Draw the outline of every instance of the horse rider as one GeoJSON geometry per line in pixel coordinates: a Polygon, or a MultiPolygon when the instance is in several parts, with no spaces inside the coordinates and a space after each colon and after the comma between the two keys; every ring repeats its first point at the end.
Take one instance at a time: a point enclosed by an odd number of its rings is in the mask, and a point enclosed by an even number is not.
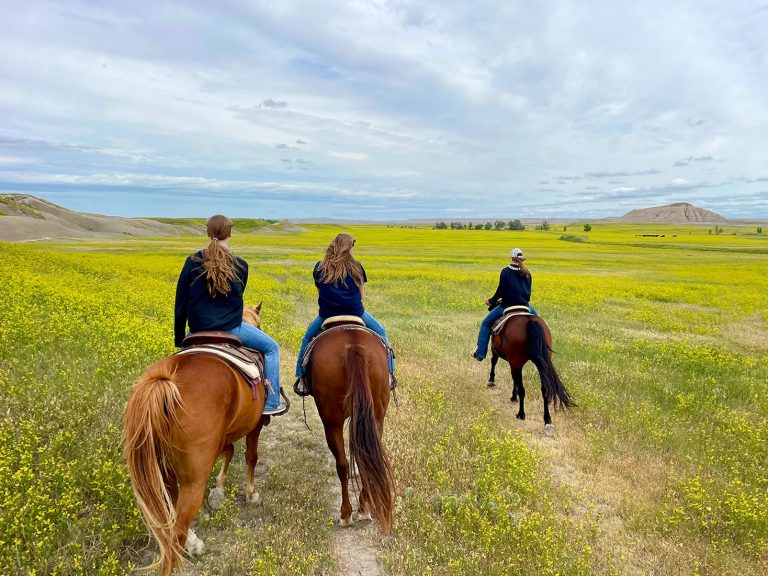
{"type": "Polygon", "coordinates": [[[261,329],[243,321],[243,295],[248,279],[248,263],[230,251],[229,244],[233,223],[224,215],[214,215],[207,220],[207,232],[210,242],[207,248],[187,257],[178,280],[175,303],[175,346],[180,347],[185,336],[187,323],[191,332],[208,331],[225,331],[237,336],[245,347],[256,349],[264,354],[265,376],[269,383],[265,408],[262,414],[272,416],[281,415],[287,411],[287,406],[280,396],[279,345],[261,329]]]}
{"type": "MultiPolygon", "coordinates": [[[[302,340],[296,367],[297,385],[304,376],[302,362],[307,346],[320,332],[324,320],[332,316],[349,315],[360,317],[366,326],[378,334],[389,346],[385,328],[364,308],[362,301],[367,275],[362,265],[353,255],[355,239],[347,233],[340,233],[330,243],[322,260],[317,262],[313,270],[313,278],[318,291],[319,314],[310,324],[302,340]]],[[[389,369],[390,389],[397,385],[394,373],[395,368],[393,355],[389,353],[389,369]]]]}
{"type": "Polygon", "coordinates": [[[514,248],[510,254],[510,264],[501,271],[498,287],[493,295],[485,303],[489,308],[490,312],[482,322],[478,337],[477,345],[472,353],[473,358],[481,362],[486,357],[492,327],[495,322],[503,316],[504,310],[508,307],[518,305],[527,306],[533,315],[539,316],[529,302],[531,296],[532,278],[530,272],[524,263],[525,259],[521,248],[514,248]]]}

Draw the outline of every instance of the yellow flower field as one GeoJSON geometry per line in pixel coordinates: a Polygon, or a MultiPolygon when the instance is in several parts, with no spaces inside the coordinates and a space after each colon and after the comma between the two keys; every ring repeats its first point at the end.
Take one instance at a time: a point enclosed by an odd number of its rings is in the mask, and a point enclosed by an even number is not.
{"type": "MultiPolygon", "coordinates": [[[[356,253],[369,275],[365,305],[387,328],[398,355],[400,408],[390,410],[385,431],[398,489],[393,535],[379,543],[385,569],[391,574],[766,574],[768,561],[768,239],[745,227],[729,226],[718,236],[703,226],[594,224],[587,234],[579,223],[553,231],[473,231],[385,226],[308,226],[309,232],[235,235],[231,247],[251,265],[247,301],[264,301],[263,327],[283,346],[283,386],[290,388],[293,362],[304,328],[317,311],[310,270],[331,238],[343,228],[357,237],[356,253]],[[486,389],[488,363],[478,365],[470,357],[487,296],[492,293],[510,249],[523,248],[533,275],[533,304],[550,325],[555,341],[555,363],[579,407],[553,416],[558,435],[552,441],[542,436],[542,411],[535,369],[525,368],[530,405],[526,422],[515,421],[507,366],[500,364],[497,390],[486,389]]],[[[154,553],[134,503],[121,452],[122,412],[131,383],[153,360],[173,352],[173,302],[175,282],[186,255],[202,246],[200,237],[0,246],[0,574],[124,574],[152,559],[154,553]]],[[[200,574],[334,574],[326,479],[332,476],[319,429],[299,438],[282,438],[279,421],[265,431],[281,448],[265,451],[271,467],[259,477],[260,489],[270,502],[255,512],[243,512],[234,481],[226,507],[199,519],[198,535],[213,542],[209,556],[196,562],[200,574]]]]}

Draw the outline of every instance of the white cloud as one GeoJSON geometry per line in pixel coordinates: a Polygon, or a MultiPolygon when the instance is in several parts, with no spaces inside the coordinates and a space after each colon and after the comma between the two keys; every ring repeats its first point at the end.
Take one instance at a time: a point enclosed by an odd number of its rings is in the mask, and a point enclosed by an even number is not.
{"type": "MultiPolygon", "coordinates": [[[[601,4],[565,2],[524,3],[481,0],[477,3],[428,0],[416,4],[300,0],[271,3],[224,0],[215,4],[201,2],[63,3],[42,0],[7,7],[10,17],[0,21],[0,117],[0,165],[29,169],[27,183],[50,172],[76,178],[83,173],[116,177],[148,171],[170,180],[146,186],[216,186],[216,182],[278,182],[287,171],[283,156],[300,154],[313,168],[302,175],[314,189],[364,190],[382,195],[406,188],[426,200],[423,207],[391,205],[393,210],[463,209],[467,198],[482,196],[498,206],[555,205],[556,192],[539,189],[538,181],[550,181],[566,194],[582,195],[581,211],[608,209],[603,197],[584,187],[587,179],[622,176],[617,192],[653,202],[671,190],[694,193],[706,182],[734,181],[729,191],[736,196],[748,193],[748,180],[764,176],[768,80],[764,67],[764,31],[768,26],[768,13],[757,0],[742,1],[737,9],[717,1],[669,0],[617,4],[607,11],[601,4]],[[23,148],[23,142],[52,142],[56,145],[23,148]],[[24,163],[5,161],[16,156],[35,159],[24,163]],[[209,182],[194,184],[201,173],[209,182]]],[[[288,188],[299,206],[306,197],[288,188]]]]}
{"type": "Polygon", "coordinates": [[[331,157],[349,160],[364,160],[368,158],[368,155],[363,153],[357,152],[346,152],[331,150],[329,150],[328,153],[331,157]]]}

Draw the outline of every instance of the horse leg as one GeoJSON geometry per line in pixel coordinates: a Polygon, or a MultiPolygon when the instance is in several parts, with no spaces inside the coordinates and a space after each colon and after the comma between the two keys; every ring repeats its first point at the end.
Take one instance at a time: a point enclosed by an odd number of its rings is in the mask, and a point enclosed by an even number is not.
{"type": "Polygon", "coordinates": [[[513,395],[510,399],[514,402],[519,393],[519,410],[516,416],[516,419],[525,420],[526,416],[524,408],[525,392],[522,376],[522,369],[512,369],[513,389],[513,395]]]}
{"type": "Polygon", "coordinates": [[[491,366],[489,378],[487,385],[490,389],[491,388],[495,387],[495,371],[499,356],[493,348],[492,353],[491,366]]]}
{"type": "Polygon", "coordinates": [[[265,422],[266,418],[262,417],[255,428],[247,435],[246,442],[247,483],[246,492],[246,501],[252,504],[260,504],[261,500],[260,496],[255,487],[255,469],[258,459],[258,442],[261,430],[265,422]]]}
{"type": "Polygon", "coordinates": [[[199,511],[203,500],[206,482],[206,478],[196,478],[194,482],[187,484],[182,483],[180,489],[176,509],[177,517],[174,528],[175,534],[179,543],[189,554],[196,555],[202,554],[204,547],[202,540],[199,539],[190,526],[199,511]]]}
{"type": "Polygon", "coordinates": [[[549,408],[549,404],[546,393],[544,384],[542,383],[541,389],[544,406],[544,420],[545,428],[552,425],[552,421],[549,408]]]}
{"type": "Polygon", "coordinates": [[[345,450],[343,436],[343,426],[328,424],[325,430],[327,443],[336,461],[336,469],[341,485],[342,501],[340,517],[338,522],[340,526],[344,527],[351,526],[354,522],[351,516],[352,509],[349,498],[348,485],[348,480],[349,466],[345,450]]]}
{"type": "Polygon", "coordinates": [[[223,447],[221,455],[222,459],[222,464],[221,469],[216,479],[216,487],[211,490],[208,496],[208,503],[214,510],[218,510],[221,506],[226,496],[225,491],[228,469],[234,454],[234,444],[229,444],[223,447]]]}

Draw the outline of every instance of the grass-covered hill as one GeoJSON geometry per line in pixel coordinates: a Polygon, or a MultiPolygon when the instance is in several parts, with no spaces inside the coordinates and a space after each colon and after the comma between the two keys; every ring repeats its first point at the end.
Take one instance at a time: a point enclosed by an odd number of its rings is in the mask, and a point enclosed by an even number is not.
{"type": "MultiPolygon", "coordinates": [[[[0,240],[9,241],[51,240],[68,238],[127,237],[166,237],[204,235],[205,231],[205,218],[130,218],[99,215],[76,212],[31,195],[21,194],[0,194],[0,240]]],[[[239,218],[234,220],[236,231],[240,233],[298,231],[297,227],[287,222],[270,220],[239,218]]]]}

